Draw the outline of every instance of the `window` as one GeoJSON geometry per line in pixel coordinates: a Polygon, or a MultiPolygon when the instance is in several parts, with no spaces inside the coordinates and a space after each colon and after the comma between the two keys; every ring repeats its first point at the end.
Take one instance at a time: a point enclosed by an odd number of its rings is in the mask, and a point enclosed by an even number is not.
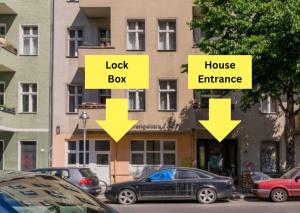
{"type": "Polygon", "coordinates": [[[145,90],[130,90],[128,91],[129,105],[129,110],[132,111],[144,111],[145,109],[145,90]]]}
{"type": "Polygon", "coordinates": [[[175,173],[175,169],[165,169],[167,170],[163,170],[156,172],[155,172],[149,175],[148,178],[151,179],[152,183],[154,181],[170,181],[174,180],[175,173]]]}
{"type": "MultiPolygon", "coordinates": [[[[84,164],[84,142],[85,141],[81,140],[79,142],[79,164],[82,165],[84,164]]],[[[85,145],[86,157],[85,164],[89,164],[89,142],[90,141],[86,140],[86,145],[85,143],[86,147],[85,145]]]]}
{"type": "Polygon", "coordinates": [[[6,105],[5,104],[5,82],[0,82],[0,106],[6,105]]]}
{"type": "Polygon", "coordinates": [[[164,50],[169,51],[176,50],[176,21],[163,20],[159,20],[158,23],[158,50],[164,50]]]}
{"type": "Polygon", "coordinates": [[[68,56],[73,57],[78,57],[78,47],[82,45],[83,41],[83,30],[81,29],[69,29],[68,46],[68,56]]]}
{"type": "Polygon", "coordinates": [[[135,21],[129,20],[127,23],[127,49],[130,50],[145,50],[145,22],[143,21],[135,21]]]}
{"type": "Polygon", "coordinates": [[[22,33],[21,38],[22,39],[21,44],[21,54],[24,55],[38,55],[38,26],[22,26],[21,33],[22,33]]]}
{"type": "Polygon", "coordinates": [[[175,111],[177,107],[177,81],[175,80],[160,80],[159,83],[159,110],[171,111],[175,111]]]}
{"type": "Polygon", "coordinates": [[[106,105],[106,99],[111,98],[111,90],[109,89],[100,89],[99,92],[99,103],[103,105],[106,105]]]}
{"type": "Polygon", "coordinates": [[[68,112],[71,113],[77,113],[78,111],[78,106],[82,104],[83,94],[83,87],[79,85],[68,85],[68,112]]]}
{"type": "Polygon", "coordinates": [[[194,90],[194,97],[195,101],[199,103],[201,108],[209,108],[209,99],[212,98],[218,98],[222,96],[224,92],[220,91],[221,90],[216,90],[207,92],[194,90]]]}
{"type": "Polygon", "coordinates": [[[25,113],[36,113],[37,111],[37,95],[38,97],[37,84],[35,83],[21,83],[20,85],[21,89],[20,96],[20,112],[25,113]]]}
{"type": "Polygon", "coordinates": [[[36,141],[21,141],[20,144],[20,149],[21,147],[20,154],[20,159],[19,161],[20,165],[20,169],[23,171],[30,171],[36,168],[37,159],[36,158],[37,147],[36,141]]]}
{"type": "Polygon", "coordinates": [[[96,164],[99,165],[103,166],[104,165],[108,166],[109,164],[110,158],[109,160],[110,152],[110,141],[106,140],[96,140],[95,143],[96,160],[96,164]]]}
{"type": "Polygon", "coordinates": [[[110,30],[106,29],[99,29],[99,45],[100,47],[104,47],[111,46],[111,39],[110,30]]]}
{"type": "Polygon", "coordinates": [[[195,172],[187,170],[177,170],[176,173],[176,179],[181,180],[196,180],[200,178],[196,175],[196,173],[195,172]]]}
{"type": "Polygon", "coordinates": [[[278,142],[274,141],[263,141],[261,145],[261,168],[262,172],[269,174],[275,174],[279,172],[279,146],[278,142]]]}
{"type": "MultiPolygon", "coordinates": [[[[82,140],[78,141],[68,141],[67,147],[68,145],[67,152],[67,159],[68,165],[83,165],[84,153],[84,141],[82,140]]],[[[86,164],[89,164],[89,142],[87,139],[86,144],[86,164]]]]}
{"type": "Polygon", "coordinates": [[[194,28],[193,31],[193,42],[195,47],[197,44],[199,44],[200,41],[202,37],[202,32],[200,28],[194,28]]]}
{"type": "Polygon", "coordinates": [[[273,99],[270,96],[266,97],[267,98],[261,100],[260,105],[260,111],[263,113],[276,113],[276,101],[272,100],[273,99]]]}
{"type": "Polygon", "coordinates": [[[5,38],[6,34],[6,24],[2,23],[0,23],[0,38],[5,38]]]}
{"type": "Polygon", "coordinates": [[[140,140],[136,141],[131,141],[131,164],[134,165],[171,165],[171,166],[176,164],[176,152],[175,141],[170,141],[150,140],[146,141],[140,140]]]}

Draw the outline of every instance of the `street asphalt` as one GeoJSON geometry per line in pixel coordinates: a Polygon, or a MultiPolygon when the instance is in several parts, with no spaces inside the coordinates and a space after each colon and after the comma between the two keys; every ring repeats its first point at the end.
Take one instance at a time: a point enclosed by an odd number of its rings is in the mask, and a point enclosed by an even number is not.
{"type": "Polygon", "coordinates": [[[218,201],[217,203],[209,205],[197,204],[199,203],[193,201],[189,202],[178,201],[168,202],[140,202],[136,204],[128,206],[121,205],[117,204],[113,204],[107,203],[112,207],[119,211],[121,213],[300,213],[300,199],[293,200],[283,203],[275,203],[265,200],[260,200],[253,198],[246,199],[223,201],[218,201]]]}

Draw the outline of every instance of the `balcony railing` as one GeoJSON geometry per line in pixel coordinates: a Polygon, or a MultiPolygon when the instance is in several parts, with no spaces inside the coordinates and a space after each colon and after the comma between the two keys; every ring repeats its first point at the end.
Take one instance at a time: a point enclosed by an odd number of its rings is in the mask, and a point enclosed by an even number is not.
{"type": "Polygon", "coordinates": [[[0,72],[15,72],[17,69],[16,56],[17,58],[17,49],[15,48],[4,39],[2,38],[0,38],[0,72]]]}

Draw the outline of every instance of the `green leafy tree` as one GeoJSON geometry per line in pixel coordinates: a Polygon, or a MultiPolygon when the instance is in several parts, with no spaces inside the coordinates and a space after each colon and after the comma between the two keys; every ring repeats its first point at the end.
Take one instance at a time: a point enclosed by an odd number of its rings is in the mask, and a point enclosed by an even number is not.
{"type": "Polygon", "coordinates": [[[208,54],[215,55],[219,54],[232,55],[253,55],[253,90],[244,90],[242,93],[241,104],[243,110],[247,110],[252,106],[260,101],[262,97],[270,96],[272,99],[277,101],[285,117],[284,133],[284,137],[286,145],[286,170],[295,166],[295,117],[299,112],[300,92],[300,0],[253,0],[249,1],[245,0],[196,0],[195,4],[200,16],[192,20],[190,24],[191,28],[201,28],[204,37],[199,41],[198,47],[208,54]]]}

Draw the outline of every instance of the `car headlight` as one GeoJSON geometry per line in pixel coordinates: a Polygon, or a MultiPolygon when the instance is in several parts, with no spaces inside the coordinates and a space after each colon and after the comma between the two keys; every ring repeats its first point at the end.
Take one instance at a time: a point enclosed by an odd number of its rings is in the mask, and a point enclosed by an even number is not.
{"type": "Polygon", "coordinates": [[[112,189],[112,187],[111,186],[107,186],[106,190],[109,191],[113,190],[112,189]]]}

